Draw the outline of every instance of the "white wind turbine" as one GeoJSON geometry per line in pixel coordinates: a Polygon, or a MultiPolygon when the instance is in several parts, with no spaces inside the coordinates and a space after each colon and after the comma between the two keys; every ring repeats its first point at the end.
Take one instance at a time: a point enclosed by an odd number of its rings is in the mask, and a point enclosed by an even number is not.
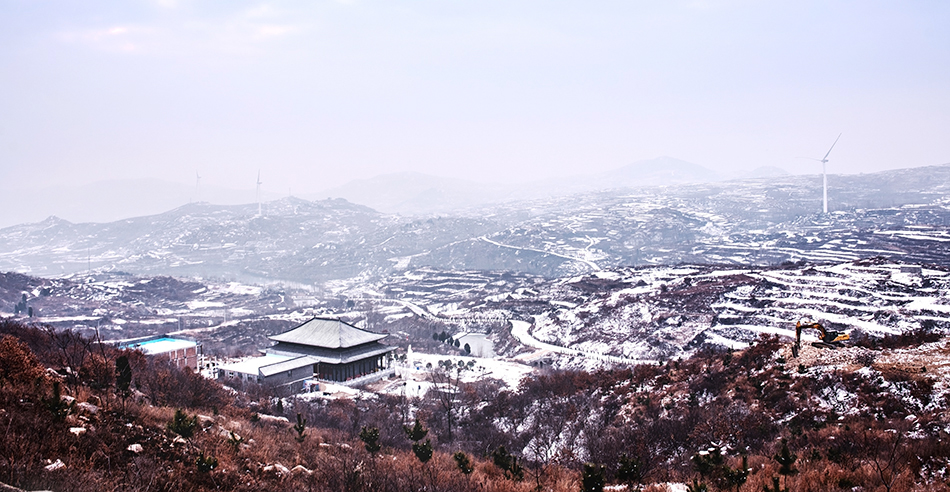
{"type": "Polygon", "coordinates": [[[259,170],[257,178],[256,187],[256,194],[258,205],[258,215],[261,216],[262,214],[262,209],[260,195],[260,187],[262,183],[260,177],[260,170],[259,170]]]}
{"type": "Polygon", "coordinates": [[[196,170],[196,202],[200,202],[200,181],[201,177],[196,170]]]}
{"type": "Polygon", "coordinates": [[[822,159],[806,158],[812,160],[817,161],[822,163],[823,189],[823,213],[826,214],[828,213],[827,186],[826,164],[828,161],[828,157],[837,142],[840,138],[841,134],[839,132],[839,135],[834,142],[831,147],[822,159]]]}

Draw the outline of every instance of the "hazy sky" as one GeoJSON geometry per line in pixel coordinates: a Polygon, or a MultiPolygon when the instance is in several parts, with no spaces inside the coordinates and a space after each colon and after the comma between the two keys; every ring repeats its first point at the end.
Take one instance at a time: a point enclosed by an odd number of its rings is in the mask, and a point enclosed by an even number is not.
{"type": "Polygon", "coordinates": [[[857,172],[950,163],[950,1],[657,1],[379,0],[258,2],[169,0],[116,2],[84,1],[0,0],[0,186],[81,183],[107,179],[153,176],[193,184],[196,170],[207,185],[251,188],[260,168],[266,188],[306,192],[388,172],[411,171],[482,180],[521,180],[613,168],[666,154],[719,170],[779,166],[796,173],[817,172],[821,166],[795,156],[822,156],[839,132],[844,133],[832,156],[829,172],[857,172]]]}

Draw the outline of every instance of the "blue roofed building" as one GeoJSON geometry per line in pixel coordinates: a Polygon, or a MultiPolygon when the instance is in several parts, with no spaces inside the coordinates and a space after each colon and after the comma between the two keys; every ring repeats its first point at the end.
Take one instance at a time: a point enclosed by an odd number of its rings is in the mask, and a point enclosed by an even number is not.
{"type": "Polygon", "coordinates": [[[165,336],[158,336],[119,343],[119,347],[135,350],[141,350],[145,355],[165,357],[173,364],[179,367],[187,367],[197,371],[202,353],[201,343],[197,341],[173,338],[165,336]]]}

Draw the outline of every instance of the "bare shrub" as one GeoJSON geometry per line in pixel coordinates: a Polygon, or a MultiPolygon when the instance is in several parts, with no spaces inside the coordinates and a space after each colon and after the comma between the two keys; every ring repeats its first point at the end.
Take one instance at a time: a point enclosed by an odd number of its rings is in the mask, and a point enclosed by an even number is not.
{"type": "Polygon", "coordinates": [[[0,339],[0,386],[9,385],[18,385],[42,383],[46,378],[45,368],[39,362],[31,350],[18,339],[10,335],[3,335],[0,339]]]}

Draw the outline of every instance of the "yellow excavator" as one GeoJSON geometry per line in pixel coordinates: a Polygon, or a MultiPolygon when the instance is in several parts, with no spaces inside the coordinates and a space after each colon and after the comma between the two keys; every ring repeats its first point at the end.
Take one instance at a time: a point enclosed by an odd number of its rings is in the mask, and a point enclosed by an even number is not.
{"type": "Polygon", "coordinates": [[[848,334],[827,329],[819,323],[802,323],[800,320],[796,325],[796,340],[793,349],[793,355],[797,358],[801,343],[801,334],[804,329],[817,329],[820,333],[819,341],[811,343],[815,347],[835,349],[840,348],[844,345],[840,342],[849,341],[850,337],[848,334]]]}

